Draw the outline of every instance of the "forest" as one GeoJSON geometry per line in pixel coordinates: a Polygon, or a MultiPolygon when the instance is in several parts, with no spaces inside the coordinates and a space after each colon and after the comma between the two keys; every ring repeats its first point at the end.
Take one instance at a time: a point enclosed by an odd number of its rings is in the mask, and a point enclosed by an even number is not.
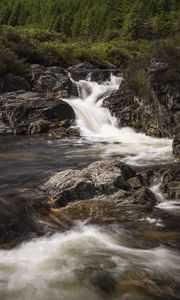
{"type": "Polygon", "coordinates": [[[54,31],[61,33],[70,38],[78,37],[88,40],[104,39],[109,40],[119,37],[124,37],[131,40],[144,39],[154,39],[165,38],[174,34],[178,34],[180,30],[180,18],[178,17],[180,12],[180,1],[176,0],[129,0],[131,1],[123,0],[7,0],[1,0],[0,11],[0,24],[6,24],[14,26],[18,26],[37,27],[54,31]]]}

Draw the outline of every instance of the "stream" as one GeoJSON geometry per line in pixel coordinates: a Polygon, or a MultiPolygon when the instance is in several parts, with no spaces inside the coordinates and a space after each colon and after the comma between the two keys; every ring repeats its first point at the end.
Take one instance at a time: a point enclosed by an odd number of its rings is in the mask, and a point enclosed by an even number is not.
{"type": "MultiPolygon", "coordinates": [[[[75,222],[72,228],[64,232],[59,232],[39,238],[35,237],[10,250],[0,250],[0,300],[101,300],[167,300],[180,299],[180,231],[179,217],[180,213],[179,199],[173,199],[169,202],[164,199],[160,191],[159,182],[150,187],[158,199],[158,205],[145,217],[135,220],[121,223],[117,222],[106,224],[88,224],[88,222],[75,222]]],[[[9,210],[15,202],[24,197],[39,198],[35,188],[42,183],[47,177],[59,171],[69,168],[77,168],[99,160],[114,158],[135,166],[150,166],[174,162],[172,155],[172,140],[149,137],[130,128],[118,128],[116,118],[106,109],[102,107],[103,100],[111,94],[111,92],[119,88],[122,78],[111,76],[110,80],[99,84],[88,79],[76,82],[79,92],[79,98],[66,100],[74,109],[76,116],[76,126],[80,129],[81,139],[69,139],[58,140],[41,136],[37,137],[19,136],[0,136],[0,143],[0,200],[9,203],[9,210]]]]}

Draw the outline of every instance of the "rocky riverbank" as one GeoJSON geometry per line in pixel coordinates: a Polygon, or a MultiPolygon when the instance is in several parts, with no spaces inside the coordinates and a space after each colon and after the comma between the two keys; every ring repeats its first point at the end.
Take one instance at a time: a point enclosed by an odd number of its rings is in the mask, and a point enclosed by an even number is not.
{"type": "MultiPolygon", "coordinates": [[[[28,238],[69,228],[75,219],[101,223],[106,222],[130,221],[145,217],[152,212],[158,201],[158,197],[151,189],[152,184],[158,178],[162,178],[159,187],[165,198],[170,200],[179,198],[180,182],[180,168],[179,163],[163,166],[134,168],[117,160],[105,160],[96,162],[88,166],[62,171],[45,180],[40,186],[36,187],[38,198],[33,199],[20,199],[16,203],[10,204],[1,198],[0,227],[0,240],[1,248],[9,248],[28,238]]],[[[47,67],[33,64],[24,76],[12,74],[3,75],[0,79],[0,135],[34,135],[38,136],[45,135],[51,138],[79,138],[79,130],[73,127],[75,119],[75,114],[72,108],[64,99],[78,97],[78,88],[70,78],[69,71],[75,80],[85,79],[90,72],[93,80],[100,82],[108,79],[111,73],[122,75],[119,69],[113,68],[106,70],[98,70],[88,63],[83,63],[65,70],[59,67],[47,67]]],[[[130,87],[127,80],[123,79],[118,90],[104,99],[103,106],[109,109],[116,117],[120,126],[131,126],[138,132],[144,132],[148,135],[159,137],[169,137],[174,139],[173,146],[173,153],[176,158],[180,158],[179,120],[180,116],[179,98],[180,99],[179,81],[167,81],[169,69],[168,65],[154,61],[147,71],[149,91],[150,96],[145,99],[138,97],[130,87]]]]}
{"type": "Polygon", "coordinates": [[[159,184],[159,189],[165,198],[170,200],[179,197],[180,185],[180,168],[179,164],[170,165],[165,167],[132,168],[128,165],[116,160],[106,160],[96,162],[80,169],[69,169],[59,172],[47,179],[44,179],[41,185],[35,187],[34,194],[39,195],[30,199],[26,197],[15,202],[9,203],[1,198],[0,227],[0,242],[1,248],[7,248],[12,247],[24,240],[31,238],[35,236],[40,236],[48,233],[51,234],[57,231],[63,231],[71,227],[75,220],[88,220],[92,223],[125,222],[133,222],[149,216],[153,211],[159,200],[158,195],[152,191],[151,187],[156,179],[162,178],[159,184]]]}
{"type": "MultiPolygon", "coordinates": [[[[62,99],[77,97],[78,93],[77,86],[70,80],[69,73],[76,80],[85,79],[90,73],[92,80],[100,82],[108,79],[111,73],[118,75],[123,75],[120,70],[113,67],[107,70],[98,70],[89,63],[81,63],[66,70],[59,67],[45,67],[41,65],[32,65],[24,76],[20,76],[13,74],[9,74],[5,75],[0,78],[0,134],[47,134],[51,137],[56,137],[60,138],[69,137],[78,137],[79,134],[78,129],[71,128],[74,123],[75,115],[73,109],[62,99]]],[[[180,91],[179,76],[174,80],[170,79],[171,67],[169,64],[153,61],[147,72],[148,97],[144,98],[137,96],[135,92],[129,87],[128,80],[124,79],[121,83],[119,90],[112,92],[112,94],[104,100],[103,106],[109,109],[112,114],[116,116],[120,126],[129,126],[138,131],[145,132],[147,135],[159,137],[168,137],[174,139],[173,148],[173,154],[179,159],[180,104],[180,91]]]]}

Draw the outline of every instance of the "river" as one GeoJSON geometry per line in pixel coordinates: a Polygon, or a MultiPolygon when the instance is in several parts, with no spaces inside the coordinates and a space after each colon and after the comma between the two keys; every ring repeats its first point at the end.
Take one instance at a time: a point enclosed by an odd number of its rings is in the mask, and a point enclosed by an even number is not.
{"type": "MultiPolygon", "coordinates": [[[[74,226],[65,232],[58,232],[52,235],[39,238],[35,237],[13,249],[0,251],[0,299],[5,300],[93,300],[100,300],[104,299],[113,300],[137,300],[160,300],[180,299],[180,256],[179,221],[180,209],[175,205],[180,199],[172,199],[172,202],[167,202],[160,193],[157,183],[150,187],[159,198],[159,204],[145,217],[126,222],[115,222],[108,224],[98,224],[91,225],[85,222],[74,222],[74,226]]],[[[11,205],[23,197],[38,198],[37,187],[50,175],[70,167],[74,168],[107,158],[116,158],[132,165],[141,166],[170,163],[174,161],[171,153],[172,141],[168,139],[161,139],[149,137],[141,133],[137,133],[130,128],[118,128],[117,121],[102,105],[103,99],[119,87],[122,78],[111,76],[110,80],[100,84],[87,80],[82,80],[76,83],[79,90],[79,98],[66,100],[74,109],[76,116],[76,126],[80,127],[81,139],[62,140],[50,139],[46,137],[32,137],[12,136],[0,137],[0,160],[1,164],[0,183],[1,192],[0,197],[11,205]]]]}

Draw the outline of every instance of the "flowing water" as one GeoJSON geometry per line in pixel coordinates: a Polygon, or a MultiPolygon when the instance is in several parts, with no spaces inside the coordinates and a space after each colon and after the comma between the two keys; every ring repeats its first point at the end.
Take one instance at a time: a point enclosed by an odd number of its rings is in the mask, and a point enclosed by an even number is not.
{"type": "Polygon", "coordinates": [[[135,132],[132,128],[127,127],[121,128],[118,127],[117,119],[111,115],[108,109],[102,107],[103,100],[110,95],[112,91],[117,90],[121,84],[122,78],[118,77],[112,75],[109,81],[99,84],[95,82],[84,80],[79,81],[77,84],[79,91],[80,98],[66,101],[72,106],[76,114],[77,125],[80,129],[81,135],[85,139],[94,143],[96,143],[96,148],[104,157],[107,156],[117,155],[122,157],[122,161],[132,164],[136,164],[141,165],[151,163],[172,161],[172,140],[155,138],[147,136],[144,134],[135,132]],[[104,141],[105,145],[101,145],[104,141]]]}
{"type": "MultiPolygon", "coordinates": [[[[77,223],[69,230],[40,238],[32,239],[11,250],[0,250],[0,300],[92,300],[149,299],[166,300],[180,299],[180,258],[179,219],[180,211],[174,208],[174,200],[179,203],[179,199],[172,199],[173,203],[169,202],[169,208],[159,189],[159,180],[151,188],[159,200],[159,205],[145,217],[124,223],[115,222],[112,224],[90,225],[81,222],[77,223]]],[[[70,167],[75,168],[101,159],[114,157],[135,165],[149,165],[164,163],[173,161],[171,153],[172,140],[152,138],[128,128],[118,128],[116,119],[102,105],[103,99],[119,87],[122,79],[111,76],[111,80],[100,84],[86,80],[82,80],[76,83],[79,90],[79,98],[67,100],[73,108],[76,114],[76,122],[81,132],[81,140],[55,140],[42,137],[0,137],[0,161],[1,165],[0,182],[1,198],[9,204],[9,210],[11,210],[11,205],[24,197],[38,198],[37,187],[51,174],[70,167]]]]}

